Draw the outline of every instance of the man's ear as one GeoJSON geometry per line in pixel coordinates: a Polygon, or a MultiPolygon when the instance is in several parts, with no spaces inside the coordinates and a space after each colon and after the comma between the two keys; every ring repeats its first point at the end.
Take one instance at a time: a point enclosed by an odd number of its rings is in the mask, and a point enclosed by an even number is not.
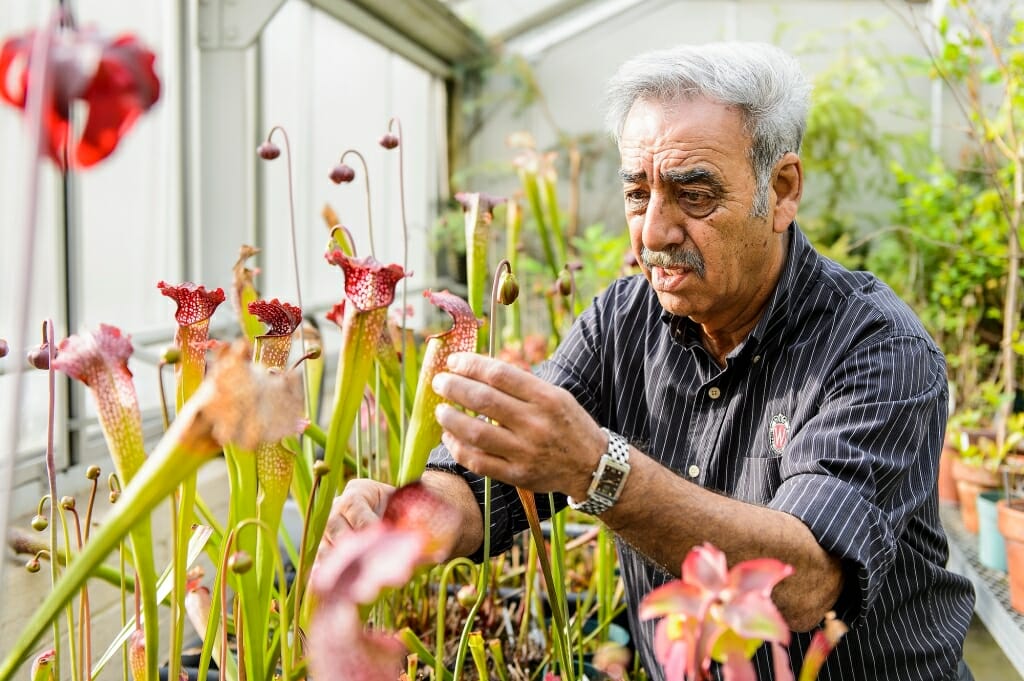
{"type": "Polygon", "coordinates": [[[802,166],[799,156],[792,152],[787,152],[776,165],[773,177],[772,189],[776,198],[773,219],[773,227],[775,232],[782,233],[787,230],[791,222],[795,219],[802,194],[802,166]]]}

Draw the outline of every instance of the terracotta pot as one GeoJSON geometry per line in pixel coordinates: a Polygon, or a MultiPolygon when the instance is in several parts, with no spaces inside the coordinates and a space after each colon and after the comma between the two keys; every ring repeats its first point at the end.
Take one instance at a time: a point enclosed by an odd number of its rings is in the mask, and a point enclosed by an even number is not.
{"type": "Polygon", "coordinates": [[[1024,613],[1024,500],[1017,499],[1012,506],[1005,500],[999,501],[997,507],[999,529],[1005,539],[1007,567],[1011,606],[1019,612],[1024,613]]]}
{"type": "Polygon", "coordinates": [[[956,504],[959,502],[956,481],[953,475],[953,462],[960,458],[959,450],[947,440],[943,445],[940,455],[938,473],[938,495],[940,502],[956,504]]]}
{"type": "Polygon", "coordinates": [[[961,519],[966,530],[974,534],[978,533],[977,498],[978,494],[983,491],[999,489],[1002,483],[1002,479],[1000,474],[982,466],[968,464],[959,458],[953,461],[953,475],[956,480],[960,509],[961,519]]]}

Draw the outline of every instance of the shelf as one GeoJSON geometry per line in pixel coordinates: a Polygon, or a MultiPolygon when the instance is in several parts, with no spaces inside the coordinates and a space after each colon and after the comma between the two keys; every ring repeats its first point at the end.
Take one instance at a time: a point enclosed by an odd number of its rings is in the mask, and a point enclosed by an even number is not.
{"type": "Polygon", "coordinates": [[[956,507],[948,504],[943,504],[940,509],[941,520],[949,538],[950,554],[948,565],[949,569],[968,578],[974,586],[977,594],[975,609],[978,617],[985,625],[992,637],[1019,674],[1024,675],[1024,615],[1012,609],[1010,603],[1007,578],[1005,573],[985,567],[978,560],[977,537],[965,530],[956,507]]]}

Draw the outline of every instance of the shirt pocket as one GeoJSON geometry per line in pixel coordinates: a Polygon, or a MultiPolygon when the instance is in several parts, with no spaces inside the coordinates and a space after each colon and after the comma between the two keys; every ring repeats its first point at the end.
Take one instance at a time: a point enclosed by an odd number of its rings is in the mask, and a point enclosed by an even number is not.
{"type": "Polygon", "coordinates": [[[771,501],[781,483],[780,468],[782,456],[771,456],[769,457],[744,457],[735,494],[737,499],[750,503],[761,505],[765,505],[771,501]]]}

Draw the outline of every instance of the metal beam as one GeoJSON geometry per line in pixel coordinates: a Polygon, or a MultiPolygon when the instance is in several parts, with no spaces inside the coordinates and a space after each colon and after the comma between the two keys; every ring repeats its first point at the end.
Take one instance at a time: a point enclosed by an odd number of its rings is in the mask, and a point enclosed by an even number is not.
{"type": "Polygon", "coordinates": [[[443,78],[451,78],[454,65],[476,63],[491,51],[485,39],[438,0],[391,0],[384,2],[377,0],[308,0],[310,4],[343,22],[424,69],[443,78]]]}
{"type": "Polygon", "coordinates": [[[283,4],[285,0],[198,0],[198,45],[201,50],[228,49],[241,49],[252,45],[260,35],[265,25],[283,4]]]}

